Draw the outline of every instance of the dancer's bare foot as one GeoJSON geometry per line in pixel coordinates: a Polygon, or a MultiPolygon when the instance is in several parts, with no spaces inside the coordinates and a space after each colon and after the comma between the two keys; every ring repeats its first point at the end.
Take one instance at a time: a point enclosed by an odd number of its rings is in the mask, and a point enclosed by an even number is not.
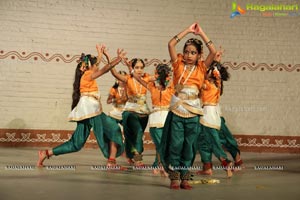
{"type": "Polygon", "coordinates": [[[212,175],[212,163],[203,163],[203,167],[201,171],[197,171],[196,174],[199,175],[212,175]]]}
{"type": "Polygon", "coordinates": [[[168,173],[162,168],[160,171],[161,176],[164,177],[168,177],[168,173]]]}
{"type": "Polygon", "coordinates": [[[128,158],[127,159],[127,163],[131,165],[135,164],[134,163],[134,161],[132,159],[128,158]]]}
{"type": "Polygon", "coordinates": [[[155,176],[156,175],[160,173],[160,169],[159,169],[155,167],[152,172],[155,176]]]}
{"type": "Polygon", "coordinates": [[[227,164],[225,171],[226,169],[227,177],[230,178],[233,176],[233,171],[232,173],[233,169],[233,165],[231,161],[229,164],[228,162],[228,166],[227,164]]]}
{"type": "Polygon", "coordinates": [[[111,169],[116,167],[116,159],[112,158],[109,158],[107,161],[106,167],[108,168],[106,169],[111,169]]]}
{"type": "Polygon", "coordinates": [[[127,170],[127,168],[119,165],[116,163],[116,159],[114,158],[109,158],[107,161],[106,168],[107,166],[107,170],[127,170]]]}
{"type": "Polygon", "coordinates": [[[198,171],[195,173],[198,175],[212,175],[213,173],[212,174],[212,169],[208,169],[206,170],[202,169],[204,170],[198,171]]]}
{"type": "Polygon", "coordinates": [[[135,155],[134,153],[133,159],[135,168],[136,167],[140,167],[140,168],[145,166],[143,162],[142,163],[143,158],[142,160],[142,155],[137,153],[135,155]]]}
{"type": "Polygon", "coordinates": [[[244,167],[242,159],[238,159],[240,160],[236,160],[234,164],[234,171],[239,171],[243,169],[245,169],[245,165],[244,167]]]}
{"type": "Polygon", "coordinates": [[[145,165],[142,161],[135,161],[134,164],[134,166],[138,168],[142,168],[146,166],[145,165]]]}
{"type": "Polygon", "coordinates": [[[170,187],[170,189],[179,190],[180,188],[180,184],[179,180],[171,180],[170,187]]]}
{"type": "Polygon", "coordinates": [[[44,166],[43,163],[46,158],[49,159],[50,156],[48,150],[41,150],[39,151],[38,152],[38,156],[39,158],[37,163],[37,167],[42,167],[44,166]]]}
{"type": "Polygon", "coordinates": [[[180,188],[188,190],[191,190],[192,188],[193,187],[189,184],[188,180],[182,180],[180,186],[180,188]]]}

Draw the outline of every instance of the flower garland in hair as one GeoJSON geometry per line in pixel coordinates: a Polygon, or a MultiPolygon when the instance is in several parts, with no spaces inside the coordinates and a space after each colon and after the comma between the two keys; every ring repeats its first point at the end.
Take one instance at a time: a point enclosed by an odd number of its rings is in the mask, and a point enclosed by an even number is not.
{"type": "Polygon", "coordinates": [[[220,77],[223,81],[227,81],[230,77],[230,75],[227,70],[221,63],[217,61],[213,61],[213,62],[210,67],[209,70],[209,71],[213,71],[213,72],[214,77],[217,78],[216,74],[217,75],[219,75],[220,77]],[[217,70],[219,74],[217,74],[214,71],[217,71],[213,69],[217,69],[217,70]]]}
{"type": "Polygon", "coordinates": [[[84,66],[85,67],[89,66],[89,60],[88,56],[83,53],[82,53],[80,57],[77,61],[77,63],[82,63],[84,66]]]}
{"type": "Polygon", "coordinates": [[[88,67],[88,65],[89,61],[88,63],[89,60],[87,56],[88,55],[86,55],[83,53],[82,53],[80,58],[82,62],[84,62],[88,67]]]}

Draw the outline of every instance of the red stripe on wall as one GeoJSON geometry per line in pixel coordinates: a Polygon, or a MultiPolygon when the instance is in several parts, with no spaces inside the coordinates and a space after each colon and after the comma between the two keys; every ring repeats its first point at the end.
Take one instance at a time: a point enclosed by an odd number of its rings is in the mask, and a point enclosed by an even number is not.
{"type": "MultiPolygon", "coordinates": [[[[65,130],[44,130],[22,129],[0,129],[0,147],[54,147],[67,141],[72,135],[73,131],[65,130]]],[[[237,141],[241,151],[248,152],[263,152],[286,153],[300,153],[300,136],[283,136],[261,135],[234,135],[237,141]]],[[[150,134],[146,131],[144,138],[144,146],[145,150],[154,150],[155,148],[154,144],[151,139],[150,134]]],[[[85,148],[98,148],[95,138],[92,132],[86,143],[85,148]]]]}

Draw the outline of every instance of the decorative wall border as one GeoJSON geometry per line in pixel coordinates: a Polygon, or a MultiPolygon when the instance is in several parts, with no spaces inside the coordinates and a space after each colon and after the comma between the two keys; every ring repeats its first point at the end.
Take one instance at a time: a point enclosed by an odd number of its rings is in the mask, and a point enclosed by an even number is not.
{"type": "MultiPolygon", "coordinates": [[[[42,130],[20,129],[0,129],[0,147],[53,147],[58,145],[69,140],[73,132],[74,131],[62,130],[42,130]]],[[[237,141],[241,151],[250,152],[263,152],[286,153],[300,153],[300,136],[279,136],[263,135],[265,136],[257,135],[234,135],[237,141]]],[[[144,146],[145,150],[153,150],[155,149],[153,141],[151,139],[150,134],[146,131],[144,138],[144,146]]],[[[91,134],[88,139],[85,147],[92,148],[98,148],[97,143],[95,138],[93,134],[91,134]]]]}
{"type": "MultiPolygon", "coordinates": [[[[50,62],[55,61],[57,62],[62,61],[65,63],[70,63],[75,61],[81,56],[79,55],[74,55],[72,56],[69,54],[64,55],[56,53],[50,56],[49,52],[44,54],[37,52],[33,52],[27,53],[24,51],[20,53],[16,51],[11,51],[5,52],[4,50],[0,50],[0,59],[9,59],[9,58],[13,59],[13,60],[17,58],[20,60],[24,61],[28,60],[32,58],[34,61],[38,61],[39,59],[45,62],[50,62]]],[[[277,64],[257,63],[251,62],[253,63],[243,62],[239,63],[235,62],[224,62],[224,66],[233,70],[244,70],[249,69],[252,71],[258,70],[260,69],[262,71],[266,70],[271,71],[277,71],[275,70],[281,71],[294,72],[292,71],[300,72],[300,64],[296,64],[292,66],[291,64],[285,64],[281,63],[277,64]]],[[[169,64],[169,61],[165,59],[161,60],[157,59],[150,59],[145,58],[144,60],[147,67],[153,64],[155,67],[157,64],[164,63],[169,64]]],[[[103,59],[104,63],[106,62],[103,59]]]]}
{"type": "Polygon", "coordinates": [[[47,53],[43,54],[38,52],[33,52],[27,53],[24,51],[20,53],[16,51],[13,51],[5,52],[2,50],[0,50],[0,59],[6,59],[10,58],[14,60],[14,59],[18,58],[20,60],[25,61],[31,59],[32,57],[34,61],[38,61],[40,59],[45,62],[50,62],[54,60],[57,62],[58,62],[61,60],[66,63],[70,63],[77,60],[80,56],[81,55],[75,55],[71,57],[71,55],[67,54],[66,55],[66,56],[57,53],[52,55],[51,57],[49,53],[47,53]]]}
{"type": "Polygon", "coordinates": [[[223,64],[225,67],[230,68],[233,70],[237,70],[241,69],[244,70],[249,69],[252,71],[258,70],[260,69],[262,71],[266,70],[270,71],[274,71],[278,70],[281,71],[294,72],[292,71],[300,72],[300,64],[296,64],[293,66],[290,64],[286,65],[281,63],[277,64],[274,65],[274,64],[260,63],[257,64],[253,62],[254,63],[249,63],[245,62],[239,63],[239,64],[235,62],[224,62],[223,64]]]}

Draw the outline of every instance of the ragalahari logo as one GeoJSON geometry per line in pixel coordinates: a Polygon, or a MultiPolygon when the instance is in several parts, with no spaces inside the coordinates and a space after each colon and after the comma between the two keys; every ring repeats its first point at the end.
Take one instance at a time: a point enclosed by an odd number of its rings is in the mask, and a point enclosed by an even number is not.
{"type": "Polygon", "coordinates": [[[232,12],[230,16],[230,18],[234,18],[236,16],[241,15],[246,13],[246,10],[241,8],[236,2],[232,2],[232,12]]]}

